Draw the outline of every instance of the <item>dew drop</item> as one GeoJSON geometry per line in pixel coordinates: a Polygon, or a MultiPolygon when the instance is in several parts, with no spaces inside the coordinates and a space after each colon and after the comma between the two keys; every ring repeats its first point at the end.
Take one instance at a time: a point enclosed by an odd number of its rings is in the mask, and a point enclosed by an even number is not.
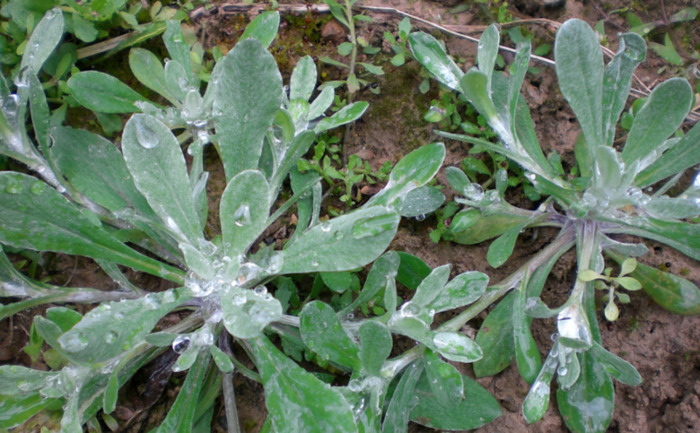
{"type": "Polygon", "coordinates": [[[172,344],[172,349],[175,353],[180,354],[184,353],[189,347],[191,341],[189,336],[184,335],[180,335],[176,337],[172,344]]]}
{"type": "Polygon", "coordinates": [[[267,289],[265,286],[261,285],[256,287],[255,288],[253,291],[256,296],[263,297],[266,295],[267,295],[267,289]]]}
{"type": "Polygon", "coordinates": [[[314,258],[311,262],[311,264],[313,267],[317,267],[319,266],[319,262],[315,259],[314,258]]]}
{"type": "Polygon", "coordinates": [[[331,228],[330,224],[329,223],[325,223],[321,225],[320,228],[322,232],[326,233],[330,232],[331,228]]]}
{"type": "Polygon", "coordinates": [[[231,299],[232,304],[236,306],[240,306],[244,305],[247,301],[247,298],[244,293],[236,293],[231,299]]]}
{"type": "Polygon", "coordinates": [[[36,181],[31,185],[30,190],[33,194],[38,195],[40,195],[44,190],[47,184],[41,181],[36,181]]]}
{"type": "Polygon", "coordinates": [[[159,139],[157,133],[147,125],[146,125],[144,121],[139,119],[139,120],[135,122],[135,133],[137,141],[143,148],[150,149],[155,148],[159,143],[159,139]]]}
{"type": "Polygon", "coordinates": [[[88,339],[83,333],[79,332],[77,333],[69,333],[64,335],[68,336],[60,342],[61,347],[68,352],[78,352],[86,348],[88,344],[88,339]]]}
{"type": "Polygon", "coordinates": [[[426,219],[426,215],[424,214],[420,214],[422,215],[417,215],[415,218],[415,220],[421,222],[419,221],[424,221],[426,219]]]}
{"type": "Polygon", "coordinates": [[[568,372],[568,368],[567,370],[566,366],[560,366],[557,370],[557,374],[560,376],[565,376],[568,372]]]}
{"type": "Polygon", "coordinates": [[[336,231],[333,236],[335,240],[339,241],[343,239],[344,235],[341,231],[336,231]]]}
{"type": "Polygon", "coordinates": [[[236,210],[233,215],[233,221],[236,226],[241,227],[250,223],[251,218],[250,213],[250,209],[248,205],[242,204],[236,210]]]}
{"type": "Polygon", "coordinates": [[[114,343],[117,339],[118,338],[118,334],[114,331],[109,331],[105,336],[105,343],[110,344],[114,343]]]}

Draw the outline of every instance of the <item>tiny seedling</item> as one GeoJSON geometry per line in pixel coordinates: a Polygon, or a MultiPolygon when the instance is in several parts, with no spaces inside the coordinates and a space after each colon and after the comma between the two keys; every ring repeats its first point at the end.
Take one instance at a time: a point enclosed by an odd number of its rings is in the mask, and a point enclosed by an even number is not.
{"type": "Polygon", "coordinates": [[[700,216],[700,175],[678,194],[667,194],[685,171],[700,163],[700,123],[685,133],[678,130],[692,106],[693,93],[686,79],[674,78],[657,85],[635,115],[620,150],[614,146],[618,120],[627,102],[633,71],[646,56],[645,40],[634,32],[621,35],[618,53],[606,66],[595,32],[582,20],[568,20],[558,30],[554,50],[559,87],[579,121],[582,132],[575,146],[576,175],[565,174],[554,159],[545,157],[538,142],[529,111],[520,91],[530,60],[530,42],[522,40],[507,75],[494,71],[500,36],[496,25],[489,26],[480,39],[476,67],[464,73],[445,52],[437,40],[424,33],[412,33],[409,40],[414,57],[442,84],[464,95],[498,135],[502,144],[495,144],[480,138],[446,132],[439,134],[491,150],[518,164],[544,201],[535,211],[516,207],[504,200],[507,176],[497,175],[492,189],[485,188],[469,179],[462,170],[449,166],[446,171],[448,182],[460,196],[455,201],[465,207],[454,215],[448,231],[455,243],[474,244],[493,238],[486,257],[491,266],[500,267],[512,254],[520,232],[529,227],[547,226],[560,228],[558,236],[511,275],[491,286],[484,297],[443,326],[457,329],[502,297],[483,322],[476,339],[485,356],[474,364],[476,376],[493,375],[503,370],[515,359],[521,375],[532,386],[523,403],[523,415],[529,423],[542,418],[549,404],[551,381],[556,373],[558,385],[556,395],[559,411],[569,429],[576,432],[605,432],[612,418],[615,403],[612,377],[628,385],[638,385],[643,380],[633,366],[602,347],[595,302],[595,281],[608,284],[606,315],[610,320],[617,317],[614,295],[622,302],[628,299],[617,288],[642,289],[664,308],[679,314],[700,314],[700,289],[687,279],[627,259],[642,256],[648,249],[643,243],[626,243],[618,235],[636,236],[663,243],[695,259],[700,259],[700,226],[691,219],[700,216]],[[577,253],[577,273],[569,299],[557,308],[549,308],[540,297],[553,264],[572,247],[577,253]],[[556,318],[557,334],[544,361],[529,329],[534,318],[556,318]],[[606,256],[623,268],[618,278],[605,271],[606,256]]]}
{"type": "Polygon", "coordinates": [[[363,102],[352,103],[329,117],[323,115],[334,99],[331,87],[316,94],[316,67],[309,57],[302,58],[292,72],[288,92],[272,55],[266,49],[275,36],[280,15],[265,12],[251,23],[241,39],[215,66],[203,97],[179,23],[169,22],[163,39],[171,59],[164,64],[150,51],[134,48],[129,61],[136,78],[164,98],[168,106],[154,104],[110,75],[95,71],[76,73],[68,84],[74,98],[97,112],[129,114],[118,146],[95,133],[50,123],[48,102],[36,75],[61,38],[64,23],[61,9],[52,9],[37,25],[14,88],[1,77],[0,152],[25,164],[37,177],[17,171],[0,171],[0,243],[10,248],[84,256],[93,259],[117,285],[113,290],[58,286],[28,278],[0,249],[0,295],[9,302],[0,306],[0,319],[37,305],[52,304],[43,315],[35,315],[26,352],[51,368],[46,371],[14,365],[0,365],[0,429],[16,428],[36,416],[57,415],[60,433],[77,433],[105,425],[120,428],[111,413],[119,406],[120,389],[145,365],[167,353],[176,355],[171,371],[184,373],[177,396],[155,433],[210,432],[218,395],[222,394],[228,433],[239,432],[233,375],[239,373],[263,385],[268,415],[262,431],[279,433],[376,432],[406,431],[409,420],[440,430],[473,430],[501,414],[496,399],[448,361],[470,363],[483,357],[477,343],[452,329],[432,325],[435,314],[468,306],[484,295],[489,278],[481,272],[466,272],[450,278],[449,264],[432,269],[415,256],[385,251],[395,235],[401,216],[411,217],[434,211],[445,199],[429,184],[443,163],[446,148],[440,143],[427,144],[403,157],[390,172],[386,185],[362,206],[335,218],[320,218],[322,191],[318,174],[293,170],[321,132],[357,120],[368,106],[363,102]],[[202,155],[204,146],[214,146],[223,165],[225,189],[217,198],[219,234],[207,224],[210,206],[202,155]],[[270,226],[295,206],[297,213],[295,233],[280,246],[257,242],[270,226]],[[127,277],[139,272],[160,278],[165,290],[154,291],[127,277]],[[373,262],[362,288],[350,272],[373,262]],[[313,289],[296,288],[293,278],[315,275],[313,289]],[[302,358],[334,371],[333,375],[301,367],[302,358]],[[328,304],[318,299],[325,286],[340,295],[328,304]],[[393,335],[414,340],[403,353],[393,343],[393,335]],[[407,301],[397,296],[397,280],[413,294],[407,301]],[[97,304],[83,315],[70,306],[76,303],[97,304]]]}

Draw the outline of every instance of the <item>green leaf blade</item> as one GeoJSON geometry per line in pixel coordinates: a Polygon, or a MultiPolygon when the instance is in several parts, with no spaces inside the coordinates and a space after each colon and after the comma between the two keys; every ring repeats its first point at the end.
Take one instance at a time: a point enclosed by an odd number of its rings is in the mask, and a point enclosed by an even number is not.
{"type": "Polygon", "coordinates": [[[244,170],[233,177],[222,194],[220,206],[220,217],[222,228],[222,235],[224,243],[224,253],[230,257],[236,257],[241,254],[250,246],[266,227],[270,208],[270,192],[268,183],[264,175],[258,170],[244,170]]]}
{"type": "Polygon", "coordinates": [[[72,95],[80,104],[93,111],[104,113],[133,113],[142,111],[135,102],[149,102],[148,100],[119,80],[107,74],[96,71],[84,71],[74,75],[69,79],[67,83],[72,95]]]}
{"type": "Polygon", "coordinates": [[[460,80],[464,74],[462,71],[446,53],[438,41],[427,33],[418,32],[412,33],[409,37],[410,49],[416,59],[441,83],[453,90],[458,90],[460,80]]]}
{"type": "Polygon", "coordinates": [[[305,305],[300,315],[300,329],[302,339],[307,346],[320,356],[322,360],[328,360],[353,369],[359,371],[361,367],[358,347],[343,328],[338,317],[331,307],[319,301],[313,301],[305,305]]]}
{"type": "Polygon", "coordinates": [[[586,22],[576,19],[572,19],[565,22],[558,30],[555,45],[556,68],[560,89],[572,108],[580,124],[589,146],[595,147],[604,143],[602,127],[602,105],[603,61],[602,52],[594,32],[586,22]]]}

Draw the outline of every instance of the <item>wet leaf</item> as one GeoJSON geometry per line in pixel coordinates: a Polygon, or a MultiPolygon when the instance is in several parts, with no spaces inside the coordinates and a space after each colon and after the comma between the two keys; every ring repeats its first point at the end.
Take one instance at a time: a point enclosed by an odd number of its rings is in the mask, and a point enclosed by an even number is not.
{"type": "Polygon", "coordinates": [[[434,187],[428,186],[423,186],[409,191],[406,195],[400,198],[397,205],[397,209],[401,216],[406,217],[422,217],[435,211],[444,203],[445,199],[444,194],[434,187]]]}
{"type": "Polygon", "coordinates": [[[542,360],[539,350],[530,330],[532,318],[525,315],[525,306],[527,294],[527,280],[525,280],[521,286],[516,292],[516,296],[513,307],[513,330],[515,357],[520,374],[526,382],[532,384],[535,380],[542,367],[542,360]]]}
{"type": "Polygon", "coordinates": [[[439,360],[438,368],[451,371],[443,378],[448,379],[449,386],[441,386],[441,375],[437,375],[430,372],[431,368],[427,367],[417,384],[414,394],[418,396],[418,403],[411,411],[410,417],[412,421],[430,428],[445,430],[468,430],[477,428],[490,422],[502,414],[495,398],[475,381],[462,374],[460,378],[463,387],[456,396],[456,379],[454,367],[439,360]],[[433,383],[433,379],[437,379],[438,383],[433,383]]]}
{"type": "MultiPolygon", "coordinates": [[[[197,87],[199,81],[193,72],[190,51],[190,47],[185,40],[182,30],[182,24],[178,21],[169,19],[166,23],[166,28],[163,36],[163,40],[171,60],[183,67],[185,74],[185,79],[189,86],[197,87]]],[[[183,88],[182,84],[178,82],[178,87],[183,88]]]]}
{"type": "Polygon", "coordinates": [[[446,53],[438,41],[427,33],[417,32],[409,35],[409,40],[411,51],[416,59],[440,82],[446,86],[454,90],[458,90],[460,80],[464,74],[462,71],[446,53]]]}
{"type": "Polygon", "coordinates": [[[300,99],[305,101],[309,101],[316,86],[317,80],[317,71],[316,66],[313,60],[310,56],[303,56],[297,63],[292,72],[291,79],[290,77],[289,96],[290,100],[300,99]]]}
{"type": "Polygon", "coordinates": [[[630,90],[633,73],[636,68],[646,57],[646,44],[643,38],[635,33],[626,33],[619,36],[619,47],[615,57],[605,66],[603,82],[603,123],[605,144],[612,146],[614,140],[616,125],[625,106],[630,90]]]}
{"type": "Polygon", "coordinates": [[[134,180],[136,187],[144,196],[154,211],[179,242],[184,242],[196,246],[203,235],[202,228],[191,193],[186,163],[178,142],[168,127],[153,116],[142,114],[137,114],[132,116],[125,126],[122,138],[122,148],[127,166],[134,180]]]}
{"type": "Polygon", "coordinates": [[[63,399],[45,398],[37,392],[35,393],[9,396],[5,395],[0,395],[0,428],[10,428],[20,426],[36,414],[46,409],[53,410],[60,409],[63,399]]]}
{"type": "Polygon", "coordinates": [[[74,75],[68,80],[67,84],[72,96],[82,105],[87,108],[94,111],[104,113],[134,113],[142,111],[134,104],[139,101],[149,102],[148,100],[119,80],[107,74],[96,71],[83,71],[74,75]]]}
{"type": "Polygon", "coordinates": [[[300,315],[300,332],[305,345],[321,357],[322,360],[327,360],[351,368],[356,371],[360,371],[361,365],[358,347],[343,328],[334,310],[325,303],[318,301],[313,301],[304,306],[300,315]]]}
{"type": "Polygon", "coordinates": [[[557,389],[557,400],[560,413],[568,428],[577,433],[602,433],[606,431],[612,418],[614,407],[614,390],[612,382],[606,370],[599,365],[591,354],[587,352],[577,354],[581,368],[581,372],[576,382],[567,390],[557,389]]]}
{"type": "Polygon", "coordinates": [[[491,79],[499,48],[500,36],[498,26],[495,24],[490,24],[482,34],[479,40],[477,58],[477,64],[480,71],[486,75],[487,79],[487,90],[491,92],[491,79]]]}
{"type": "Polygon", "coordinates": [[[373,264],[368,274],[361,292],[359,296],[349,305],[341,310],[338,314],[341,316],[346,315],[358,307],[374,299],[382,290],[386,288],[389,281],[395,279],[401,258],[400,253],[389,251],[377,259],[373,264]]]}
{"type": "Polygon", "coordinates": [[[269,293],[260,289],[252,290],[226,284],[221,291],[220,297],[224,325],[230,334],[238,338],[248,339],[260,336],[267,325],[276,320],[282,315],[282,307],[279,301],[269,293]]]}
{"type": "Polygon", "coordinates": [[[354,420],[352,407],[339,391],[320,380],[300,367],[277,349],[265,336],[251,340],[251,348],[254,359],[262,378],[269,417],[276,433],[326,433],[330,431],[338,433],[357,433],[358,429],[354,420]]]}
{"type": "Polygon", "coordinates": [[[457,276],[439,289],[437,296],[426,306],[437,313],[459,308],[474,302],[482,296],[485,291],[488,284],[488,276],[480,272],[474,271],[468,271],[457,276]]]}
{"type": "Polygon", "coordinates": [[[177,397],[170,409],[166,417],[154,433],[191,433],[195,420],[195,415],[209,365],[209,356],[208,352],[202,352],[198,357],[192,368],[190,369],[177,397]]]}
{"type": "Polygon", "coordinates": [[[418,286],[415,293],[412,298],[411,302],[422,307],[428,306],[440,293],[440,292],[449,279],[451,265],[444,265],[434,268],[430,274],[424,278],[418,286]]]}
{"type": "MultiPolygon", "coordinates": [[[[628,165],[637,160],[643,161],[650,157],[652,162],[659,157],[656,151],[662,144],[681,124],[690,110],[693,97],[693,93],[689,83],[684,78],[672,78],[656,86],[640,109],[635,115],[633,123],[628,135],[622,154],[623,159],[628,165]]],[[[649,163],[641,165],[645,167],[649,163]]]]}
{"type": "Polygon", "coordinates": [[[554,53],[557,74],[561,91],[576,115],[589,147],[594,148],[604,143],[602,117],[603,67],[603,59],[602,52],[595,33],[586,22],[576,19],[569,19],[557,31],[554,53]]]}
{"type": "Polygon", "coordinates": [[[369,375],[379,376],[382,367],[391,353],[392,345],[392,337],[388,328],[380,322],[376,321],[367,321],[361,325],[359,330],[360,346],[359,357],[363,368],[369,375]]]}
{"type": "Polygon", "coordinates": [[[52,128],[50,133],[54,143],[50,150],[51,157],[63,176],[80,192],[97,203],[114,212],[130,206],[145,215],[151,215],[152,211],[144,197],[136,188],[122,156],[113,143],[100,136],[88,131],[59,126],[52,128]]]}
{"type": "Polygon", "coordinates": [[[417,402],[414,402],[415,389],[423,371],[423,362],[414,362],[406,368],[400,378],[386,410],[384,420],[382,426],[382,433],[406,433],[411,413],[417,402]]]}
{"type": "Polygon", "coordinates": [[[292,245],[283,250],[284,256],[284,263],[280,273],[330,272],[351,270],[369,263],[381,254],[386,248],[394,237],[400,217],[390,209],[379,206],[373,206],[352,212],[314,226],[299,236],[292,245]]]}
{"type": "Polygon", "coordinates": [[[678,142],[638,175],[635,179],[635,184],[643,188],[648,186],[700,163],[700,146],[696,146],[700,138],[700,122],[697,122],[678,142]]]}
{"type": "Polygon", "coordinates": [[[397,252],[398,256],[400,259],[400,264],[398,268],[398,272],[396,277],[399,282],[409,288],[415,290],[424,278],[425,278],[430,274],[432,270],[423,260],[416,256],[405,252],[397,252]]]}
{"type": "Polygon", "coordinates": [[[43,65],[59,43],[63,35],[64,29],[64,18],[60,8],[54,8],[47,12],[35,27],[26,43],[26,48],[21,60],[20,69],[29,68],[38,75],[43,65]]]}
{"type": "Polygon", "coordinates": [[[411,152],[400,160],[393,169],[389,176],[389,180],[384,189],[370,199],[365,206],[376,205],[391,205],[411,190],[419,187],[429,182],[437,173],[443,162],[445,155],[445,146],[441,143],[431,143],[411,152]]]}
{"type": "Polygon", "coordinates": [[[491,243],[487,252],[487,261],[492,268],[497,268],[507,261],[507,260],[512,254],[518,237],[523,228],[523,225],[518,225],[508,230],[491,243]]]}
{"type": "Polygon", "coordinates": [[[460,333],[456,332],[437,332],[432,335],[432,342],[436,350],[444,357],[449,360],[457,362],[470,363],[477,361],[483,357],[482,349],[474,341],[460,333]]]}
{"type": "Polygon", "coordinates": [[[80,322],[58,338],[60,347],[69,359],[79,365],[91,365],[108,361],[141,342],[163,316],[182,303],[190,298],[183,289],[176,290],[172,289],[164,292],[153,293],[138,299],[104,303],[87,313],[80,322]]]}
{"type": "Polygon", "coordinates": [[[178,282],[182,280],[182,271],[145,256],[124,245],[101,227],[94,215],[85,213],[76,205],[70,202],[55,190],[36,178],[18,173],[3,171],[0,175],[0,202],[4,203],[0,208],[0,240],[4,243],[15,247],[43,251],[52,251],[85,256],[112,261],[178,282]]]}
{"type": "Polygon", "coordinates": [[[242,40],[249,38],[255,38],[266,48],[270,46],[277,34],[280,21],[280,16],[278,11],[265,11],[254,18],[247,26],[240,38],[242,40]]]}
{"type": "Polygon", "coordinates": [[[260,170],[244,170],[233,177],[229,182],[221,197],[220,210],[220,215],[224,252],[229,257],[236,258],[245,251],[260,235],[267,226],[267,219],[269,215],[271,197],[268,182],[260,170]]]}
{"type": "Polygon", "coordinates": [[[247,39],[240,42],[218,63],[212,74],[215,78],[214,91],[214,122],[219,140],[219,152],[224,165],[227,181],[244,169],[256,169],[262,152],[263,139],[275,116],[282,102],[282,79],[274,59],[257,39],[247,39]]]}

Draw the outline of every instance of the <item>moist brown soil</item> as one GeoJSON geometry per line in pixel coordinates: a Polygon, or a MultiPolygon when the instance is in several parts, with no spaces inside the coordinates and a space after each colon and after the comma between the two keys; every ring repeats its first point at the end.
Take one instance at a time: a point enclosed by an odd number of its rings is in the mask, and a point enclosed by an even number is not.
{"type": "MultiPolygon", "coordinates": [[[[615,382],[615,411],[609,432],[696,432],[700,427],[700,317],[684,317],[665,312],[642,293],[634,293],[630,304],[620,306],[620,319],[612,324],[599,317],[604,347],[635,365],[645,382],[633,388],[615,382]]],[[[380,95],[363,90],[355,99],[370,101],[370,109],[345,135],[345,154],[358,154],[376,169],[386,160],[396,163],[401,157],[424,143],[444,141],[447,149],[446,166],[457,166],[468,154],[466,145],[441,139],[421,117],[437,94],[437,84],[431,81],[431,89],[425,96],[417,90],[422,78],[415,62],[397,68],[389,65],[387,51],[370,60],[383,65],[387,75],[379,79],[380,95]]],[[[434,216],[422,221],[404,220],[390,249],[415,253],[433,267],[451,262],[453,275],[470,270],[486,272],[494,283],[504,278],[550,241],[556,232],[548,229],[530,230],[522,235],[510,260],[499,269],[492,269],[485,261],[487,245],[465,246],[446,242],[434,243],[427,236],[437,223],[434,216]]],[[[166,353],[148,366],[121,391],[118,408],[113,414],[124,432],[147,432],[163,419],[185,376],[169,373],[173,355],[166,353]]],[[[534,64],[540,72],[528,75],[523,90],[545,152],[557,150],[566,164],[573,162],[573,143],[579,131],[574,117],[556,88],[556,77],[551,67],[534,64]]],[[[272,48],[287,80],[292,67],[302,55],[335,55],[335,46],[346,37],[343,30],[327,16],[308,14],[284,16],[279,38],[272,48]]],[[[499,400],[503,415],[476,432],[567,432],[553,400],[542,421],[528,426],[520,412],[528,387],[513,364],[502,373],[477,380],[499,400]]],[[[544,18],[560,23],[569,18],[580,18],[592,25],[604,19],[610,49],[616,50],[616,34],[629,26],[622,15],[611,12],[630,5],[620,0],[604,2],[568,0],[555,7],[543,7],[540,1],[515,0],[508,9],[516,19],[544,18]]],[[[394,8],[463,32],[478,31],[491,22],[494,7],[473,5],[459,14],[450,14],[449,8],[461,3],[455,0],[424,1],[372,0],[359,3],[394,8]]],[[[56,284],[113,289],[117,286],[88,259],[45,254],[39,273],[56,284]]],[[[34,365],[21,349],[27,342],[33,315],[43,314],[45,308],[25,311],[0,322],[0,362],[48,368],[41,358],[34,365]]],[[[248,21],[244,16],[219,15],[201,18],[191,23],[205,46],[231,47],[248,21]]],[[[262,386],[238,374],[235,381],[241,426],[245,432],[259,432],[266,416],[262,386]]],[[[641,260],[648,265],[667,268],[700,285],[700,264],[663,245],[649,244],[650,252],[641,260]]],[[[543,294],[548,305],[559,305],[567,299],[575,269],[575,256],[567,254],[556,264],[543,294]]],[[[663,26],[649,37],[658,42],[667,31],[683,56],[700,49],[697,21],[680,25],[663,26]]],[[[671,0],[664,2],[636,2],[630,7],[645,22],[663,19],[687,6],[697,6],[693,0],[671,0]]],[[[647,87],[684,71],[668,65],[651,50],[637,74],[647,87]]],[[[361,25],[359,32],[376,45],[381,45],[383,31],[395,32],[400,17],[394,14],[373,14],[375,22],[361,25]]],[[[465,69],[473,64],[476,44],[421,26],[445,41],[449,52],[463,60],[465,69]]],[[[553,319],[533,321],[533,334],[543,354],[549,349],[555,328],[553,319]]],[[[212,155],[208,169],[212,174],[208,190],[217,198],[223,189],[221,166],[212,155]]],[[[554,27],[536,22],[525,27],[534,34],[537,42],[554,44],[554,27]]],[[[162,291],[168,284],[143,275],[131,275],[139,286],[162,291]]],[[[226,421],[220,404],[214,416],[213,431],[225,432],[226,421]]],[[[342,78],[338,68],[320,66],[325,80],[342,78]]],[[[462,329],[467,334],[475,333],[485,312],[462,329]]],[[[287,232],[284,223],[269,234],[283,239],[287,232]]],[[[450,201],[450,190],[442,172],[437,177],[450,201]]],[[[411,423],[409,433],[434,431],[411,423]]],[[[533,205],[516,193],[512,200],[522,206],[533,205]]],[[[207,228],[213,233],[220,231],[214,217],[207,228]]],[[[20,431],[39,431],[39,425],[21,427],[20,431]]],[[[218,203],[212,202],[210,215],[218,215],[218,203]]],[[[458,365],[463,372],[474,376],[470,366],[458,365]]]]}

